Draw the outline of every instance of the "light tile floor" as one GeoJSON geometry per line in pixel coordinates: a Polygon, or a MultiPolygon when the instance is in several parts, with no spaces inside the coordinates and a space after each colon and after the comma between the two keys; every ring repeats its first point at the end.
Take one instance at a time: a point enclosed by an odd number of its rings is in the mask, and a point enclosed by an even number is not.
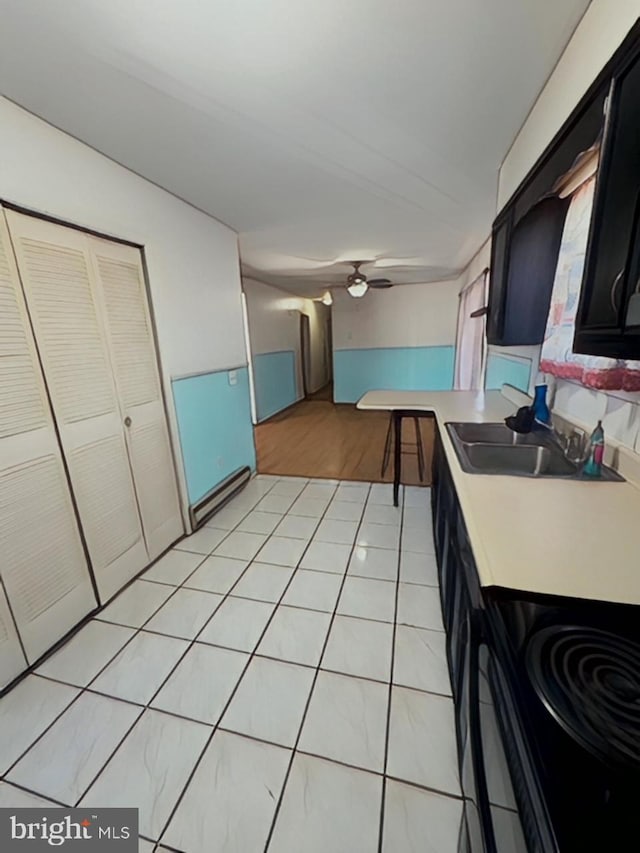
{"type": "Polygon", "coordinates": [[[0,701],[0,806],[45,805],[137,806],[140,811],[140,852],[174,850],[186,853],[453,853],[457,850],[461,811],[453,712],[431,529],[428,489],[404,488],[401,508],[392,507],[390,486],[259,476],[197,533],[182,540],[58,651],[0,701]]]}

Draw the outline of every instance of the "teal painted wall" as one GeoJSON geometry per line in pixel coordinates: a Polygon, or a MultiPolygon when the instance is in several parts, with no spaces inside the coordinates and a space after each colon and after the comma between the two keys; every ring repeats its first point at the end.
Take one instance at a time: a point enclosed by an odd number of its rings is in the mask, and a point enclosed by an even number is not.
{"type": "Polygon", "coordinates": [[[259,422],[264,420],[293,404],[298,399],[296,383],[296,374],[295,353],[290,350],[254,355],[253,360],[253,372],[256,401],[257,418],[259,422]]]}
{"type": "Polygon", "coordinates": [[[528,392],[531,372],[531,361],[527,359],[516,359],[507,356],[503,356],[493,352],[488,353],[485,387],[490,390],[501,389],[502,385],[506,383],[514,386],[524,392],[528,392]]]}
{"type": "Polygon", "coordinates": [[[179,436],[190,504],[197,501],[235,470],[246,465],[255,470],[256,458],[250,404],[248,368],[237,368],[237,385],[229,385],[228,371],[215,372],[172,381],[172,387],[179,431],[179,436]]]}
{"type": "Polygon", "coordinates": [[[334,402],[355,403],[367,390],[378,389],[407,390],[451,390],[453,386],[455,351],[455,346],[435,346],[429,347],[355,349],[334,350],[334,402]]]}

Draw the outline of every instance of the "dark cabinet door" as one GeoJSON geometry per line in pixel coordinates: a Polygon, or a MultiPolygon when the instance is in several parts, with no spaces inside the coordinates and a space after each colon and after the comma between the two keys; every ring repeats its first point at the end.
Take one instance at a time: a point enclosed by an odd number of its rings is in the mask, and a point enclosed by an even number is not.
{"type": "Polygon", "coordinates": [[[502,346],[519,345],[537,345],[543,341],[567,209],[570,201],[553,196],[541,199],[516,222],[515,205],[509,206],[497,220],[493,230],[491,270],[487,327],[488,343],[502,346]]]}
{"type": "Polygon", "coordinates": [[[629,310],[630,304],[639,304],[631,298],[639,290],[640,259],[638,243],[640,207],[640,58],[636,55],[613,79],[608,100],[604,139],[576,326],[574,352],[621,358],[640,359],[640,328],[629,310]]]}
{"type": "Polygon", "coordinates": [[[543,343],[563,232],[569,200],[553,196],[539,201],[514,225],[510,239],[509,267],[505,297],[504,318],[501,345],[537,345],[543,343]]]}
{"type": "Polygon", "coordinates": [[[505,212],[494,224],[492,234],[488,310],[486,332],[488,344],[502,344],[504,329],[506,298],[506,291],[508,282],[510,245],[513,217],[513,208],[509,207],[505,212]]]}
{"type": "Polygon", "coordinates": [[[459,766],[463,800],[464,818],[459,841],[459,853],[504,853],[496,849],[491,821],[491,813],[483,767],[479,706],[480,701],[478,652],[482,621],[479,604],[479,588],[469,542],[451,474],[438,438],[434,455],[434,488],[432,495],[440,577],[444,620],[447,634],[447,652],[455,709],[459,766]]]}

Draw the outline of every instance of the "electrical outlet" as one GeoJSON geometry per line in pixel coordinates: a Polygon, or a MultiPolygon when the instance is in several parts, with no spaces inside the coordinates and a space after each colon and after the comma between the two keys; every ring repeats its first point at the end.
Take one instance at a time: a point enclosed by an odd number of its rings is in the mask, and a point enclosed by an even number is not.
{"type": "Polygon", "coordinates": [[[228,372],[228,381],[230,386],[233,386],[237,384],[237,370],[232,370],[228,372]]]}

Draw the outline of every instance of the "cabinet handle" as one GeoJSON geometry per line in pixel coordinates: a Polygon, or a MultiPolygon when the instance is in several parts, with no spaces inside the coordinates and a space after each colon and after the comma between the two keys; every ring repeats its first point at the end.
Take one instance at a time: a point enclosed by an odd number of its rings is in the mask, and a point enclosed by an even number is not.
{"type": "Polygon", "coordinates": [[[624,272],[624,266],[618,273],[615,278],[612,285],[610,293],[610,299],[612,310],[617,313],[618,308],[616,302],[617,288],[620,281],[624,272]]]}
{"type": "Polygon", "coordinates": [[[132,421],[131,417],[127,416],[124,420],[124,424],[126,427],[130,427],[132,423],[132,421]]]}

